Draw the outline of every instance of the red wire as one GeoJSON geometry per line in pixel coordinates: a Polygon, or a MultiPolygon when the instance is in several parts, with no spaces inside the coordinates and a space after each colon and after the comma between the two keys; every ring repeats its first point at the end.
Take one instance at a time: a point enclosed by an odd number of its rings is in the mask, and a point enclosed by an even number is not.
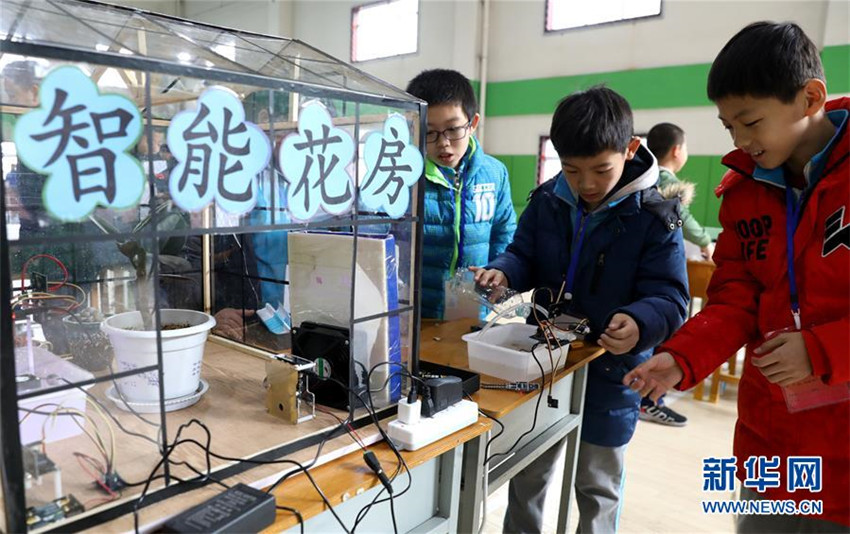
{"type": "Polygon", "coordinates": [[[58,266],[59,266],[63,273],[63,279],[61,283],[56,284],[52,287],[48,287],[48,291],[54,291],[59,289],[65,285],[69,278],[69,273],[67,267],[58,259],[54,256],[47,254],[37,254],[26,260],[22,267],[21,276],[21,290],[24,291],[27,269],[30,262],[39,258],[45,258],[51,260],[58,266]]]}
{"type": "Polygon", "coordinates": [[[105,484],[101,479],[101,478],[92,473],[90,469],[83,464],[82,459],[83,455],[79,453],[73,453],[77,459],[79,464],[84,471],[109,495],[114,499],[118,495],[105,484]]]}
{"type": "MultiPolygon", "coordinates": [[[[346,423],[346,428],[347,426],[349,432],[356,444],[365,450],[366,448],[365,443],[350,423],[346,423]]],[[[317,406],[317,411],[333,417],[343,424],[343,420],[333,413],[325,410],[317,406]]]]}

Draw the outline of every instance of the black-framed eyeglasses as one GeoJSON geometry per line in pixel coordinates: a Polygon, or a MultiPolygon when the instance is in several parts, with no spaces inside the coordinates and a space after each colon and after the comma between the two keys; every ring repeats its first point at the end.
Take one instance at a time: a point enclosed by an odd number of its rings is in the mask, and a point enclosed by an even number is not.
{"type": "Polygon", "coordinates": [[[445,129],[441,131],[428,131],[426,134],[426,143],[436,143],[442,134],[447,140],[452,141],[461,139],[466,135],[467,131],[471,125],[471,121],[466,124],[445,129]]]}

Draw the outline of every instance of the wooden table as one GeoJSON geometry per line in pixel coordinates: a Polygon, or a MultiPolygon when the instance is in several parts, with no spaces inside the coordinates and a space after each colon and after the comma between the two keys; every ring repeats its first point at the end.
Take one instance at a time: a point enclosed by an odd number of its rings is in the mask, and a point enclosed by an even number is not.
{"type": "MultiPolygon", "coordinates": [[[[456,532],[460,499],[462,448],[465,444],[484,440],[493,424],[489,419],[481,417],[478,422],[416,451],[402,451],[401,454],[411,472],[413,483],[405,494],[395,498],[395,509],[399,532],[456,532]]],[[[370,503],[383,488],[376,476],[364,463],[363,452],[359,450],[309,471],[348,529],[352,527],[359,511],[370,503]]],[[[312,484],[305,475],[299,474],[280,486],[273,492],[279,504],[297,509],[305,519],[304,532],[341,532],[340,525],[332,515],[312,484]]],[[[392,531],[389,505],[385,503],[375,505],[358,527],[358,531],[369,532],[392,531]]],[[[394,472],[399,462],[385,441],[368,447],[377,456],[388,475],[394,472]]],[[[297,519],[290,512],[279,510],[274,525],[265,530],[266,534],[288,530],[294,532],[300,531],[297,519]]],[[[407,474],[400,473],[393,484],[396,496],[408,485],[407,474]]]]}
{"type": "MultiPolygon", "coordinates": [[[[496,490],[543,453],[563,439],[567,440],[557,532],[565,532],[568,524],[580,435],[586,383],[587,364],[605,352],[599,346],[576,343],[571,346],[565,367],[556,373],[552,395],[560,401],[557,409],[548,407],[544,398],[537,410],[538,392],[522,393],[500,390],[480,390],[472,396],[484,413],[498,419],[506,427],[502,435],[491,443],[490,450],[486,451],[486,443],[480,441],[468,443],[464,449],[463,477],[465,482],[461,500],[458,532],[477,532],[480,521],[480,504],[484,496],[484,473],[487,472],[487,495],[496,490]],[[485,468],[485,456],[488,452],[492,459],[485,468]],[[538,417],[533,429],[531,424],[536,412],[538,417]],[[515,445],[523,433],[532,430],[515,445]]],[[[477,321],[466,319],[442,323],[423,321],[420,349],[421,359],[468,370],[467,347],[461,339],[477,321]]],[[[481,374],[481,383],[506,382],[497,378],[481,374]]],[[[548,396],[548,382],[543,396],[548,396]]]]}
{"type": "MultiPolygon", "coordinates": [[[[569,444],[564,474],[565,497],[562,501],[562,516],[571,491],[583,401],[586,363],[603,352],[595,347],[572,347],[566,367],[556,375],[554,395],[561,400],[561,409],[553,410],[542,403],[535,431],[521,441],[512,454],[484,466],[484,453],[492,422],[487,418],[415,452],[402,452],[415,480],[411,490],[395,501],[399,531],[434,532],[477,532],[480,504],[484,494],[483,475],[487,472],[490,492],[502,484],[536,457],[567,435],[569,444]],[[461,484],[461,478],[473,483],[461,484]]],[[[213,449],[237,456],[272,449],[293,437],[287,434],[310,435],[330,426],[332,418],[320,414],[315,421],[295,426],[287,425],[264,412],[261,382],[264,371],[262,360],[235,354],[228,347],[207,343],[202,375],[210,384],[210,392],[194,407],[167,414],[170,431],[193,416],[209,423],[215,437],[213,449]]],[[[383,488],[364,462],[359,450],[309,470],[347,526],[351,526],[358,512],[383,488]]],[[[506,433],[492,444],[490,454],[507,450],[519,434],[527,430],[534,412],[536,395],[504,391],[482,390],[472,396],[484,413],[497,418],[506,426],[506,433]]],[[[305,475],[296,475],[275,490],[278,504],[298,509],[304,518],[309,532],[341,531],[305,475]]],[[[475,321],[461,321],[439,324],[426,322],[422,329],[422,359],[463,368],[467,367],[466,346],[460,338],[475,321]]],[[[142,510],[141,524],[151,528],[166,518],[222,491],[212,485],[163,500],[142,510]]],[[[122,474],[143,479],[158,454],[154,447],[140,448],[128,437],[123,444],[122,474]]],[[[230,485],[237,482],[254,483],[280,472],[280,466],[261,466],[222,478],[230,485]]],[[[390,531],[389,505],[383,503],[372,510],[360,528],[364,531],[390,531]]],[[[396,459],[385,443],[371,445],[388,473],[395,471],[396,459]]],[[[126,515],[96,526],[101,532],[132,529],[132,515],[126,515]]],[[[270,531],[299,530],[296,518],[282,510],[270,531]]],[[[328,443],[325,450],[352,447],[349,436],[341,436],[328,443]]],[[[313,446],[287,456],[305,462],[315,454],[313,446]]],[[[182,453],[201,466],[202,451],[188,449],[182,453]]],[[[398,493],[407,485],[407,475],[400,476],[394,485],[398,493]]],[[[117,413],[138,431],[145,430],[127,414],[117,413]]],[[[228,462],[213,461],[213,471],[226,469],[228,462]]],[[[375,432],[367,426],[359,432],[365,436],[375,432]]],[[[483,382],[495,382],[500,380],[482,375],[483,382]]],[[[133,500],[138,492],[131,492],[123,500],[133,500]]],[[[102,385],[91,390],[100,397],[102,385]]],[[[73,491],[86,494],[81,486],[73,491]]]]}
{"type": "MultiPolygon", "coordinates": [[[[243,459],[261,456],[265,460],[286,458],[303,463],[311,461],[317,452],[315,444],[299,447],[289,445],[303,439],[317,439],[322,433],[338,424],[336,417],[346,417],[346,412],[323,407],[312,420],[294,426],[266,412],[263,379],[265,375],[265,360],[235,351],[219,343],[207,342],[200,376],[209,384],[209,390],[196,405],[166,414],[169,440],[173,440],[177,428],[193,419],[201,420],[211,431],[211,450],[226,456],[243,459]]],[[[83,503],[103,496],[72,456],[75,450],[97,455],[90,441],[82,434],[46,445],[47,455],[62,467],[64,492],[73,494],[83,503]]],[[[220,492],[222,488],[212,484],[183,493],[172,494],[158,502],[156,492],[165,486],[159,478],[153,484],[140,515],[141,530],[157,528],[164,520],[220,492]]],[[[70,518],[69,531],[90,528],[97,532],[125,532],[133,529],[133,519],[127,504],[140,497],[141,487],[126,488],[120,499],[70,518]],[[122,506],[123,515],[107,521],[86,518],[104,511],[110,505],[122,506]]],[[[145,480],[161,458],[157,445],[141,438],[120,433],[116,430],[118,457],[117,470],[125,480],[136,482],[145,480]]],[[[211,458],[212,474],[229,485],[239,482],[256,485],[275,478],[293,467],[280,464],[254,465],[211,458]]],[[[147,425],[131,414],[119,409],[106,398],[105,390],[113,385],[107,382],[95,385],[89,391],[128,429],[156,441],[159,427],[147,425]]],[[[350,436],[344,433],[324,443],[320,462],[348,454],[356,446],[350,436]]],[[[185,443],[175,449],[171,460],[188,462],[200,469],[205,469],[205,456],[202,448],[185,443]]],[[[379,438],[373,425],[367,425],[357,431],[368,444],[379,438]]],[[[199,427],[193,426],[183,435],[205,443],[206,436],[199,427]]],[[[184,467],[172,466],[171,474],[187,480],[196,475],[184,467]]],[[[44,485],[45,501],[52,498],[52,486],[44,485]]],[[[159,413],[143,415],[150,421],[159,423],[159,413]]],[[[102,424],[93,409],[89,408],[88,414],[102,424]]]]}

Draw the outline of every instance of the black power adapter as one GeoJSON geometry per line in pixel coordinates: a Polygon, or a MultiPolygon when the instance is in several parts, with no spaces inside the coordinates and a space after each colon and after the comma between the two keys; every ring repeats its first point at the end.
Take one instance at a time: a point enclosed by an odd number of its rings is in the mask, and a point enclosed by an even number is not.
{"type": "Polygon", "coordinates": [[[437,413],[462,400],[463,395],[462,382],[460,378],[455,376],[442,376],[444,377],[426,379],[422,394],[423,398],[422,413],[422,417],[430,417],[437,413]]]}
{"type": "Polygon", "coordinates": [[[259,532],[273,523],[276,515],[276,506],[274,496],[241,483],[239,483],[219,494],[187,510],[167,521],[160,532],[173,533],[210,533],[259,532]]]}

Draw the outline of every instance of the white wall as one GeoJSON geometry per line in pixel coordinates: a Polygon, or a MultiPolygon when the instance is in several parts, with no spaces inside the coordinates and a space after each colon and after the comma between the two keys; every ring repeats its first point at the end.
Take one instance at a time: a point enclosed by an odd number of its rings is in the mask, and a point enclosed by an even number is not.
{"type": "Polygon", "coordinates": [[[847,44],[850,40],[850,3],[845,0],[831,0],[829,4],[824,23],[825,28],[823,42],[822,44],[826,46],[847,44]]]}
{"type": "Polygon", "coordinates": [[[179,16],[179,0],[105,0],[109,3],[119,5],[139,8],[148,11],[175,16],[179,16]]]}
{"type": "MultiPolygon", "coordinates": [[[[351,18],[352,8],[370,2],[368,0],[183,0],[183,17],[213,24],[299,39],[343,61],[350,62],[351,18]]],[[[414,54],[359,63],[355,66],[392,84],[403,88],[411,78],[424,69],[441,67],[456,69],[472,79],[479,79],[477,63],[480,28],[478,2],[470,0],[420,0],[419,51],[414,54]]]]}
{"type": "Polygon", "coordinates": [[[517,0],[501,0],[494,3],[491,17],[490,62],[491,80],[513,80],[711,62],[726,41],[747,23],[762,20],[792,20],[798,23],[816,44],[823,45],[824,23],[828,2],[824,0],[731,1],[727,0],[663,0],[661,17],[546,34],[543,30],[545,2],[541,1],[517,0]]]}
{"type": "Polygon", "coordinates": [[[293,32],[293,2],[288,0],[232,0],[228,1],[216,0],[182,0],[182,16],[188,19],[201,21],[220,26],[245,30],[278,36],[291,37],[293,32]]]}
{"type": "MultiPolygon", "coordinates": [[[[476,62],[479,30],[478,3],[470,0],[420,0],[420,15],[418,52],[414,54],[359,63],[354,66],[404,89],[409,80],[421,71],[430,68],[453,68],[473,79],[478,79],[476,62]]],[[[301,0],[296,3],[294,26],[295,37],[345,61],[350,61],[351,9],[368,2],[363,0],[332,1],[314,0],[301,0]]]]}
{"type": "MultiPolygon", "coordinates": [[[[495,1],[491,18],[490,62],[488,67],[491,81],[520,80],[679,65],[710,63],[728,39],[748,23],[760,20],[795,21],[818,46],[849,43],[847,0],[805,0],[791,1],[663,0],[661,17],[624,23],[547,34],[543,32],[544,2],[521,0],[495,1]],[[499,37],[522,35],[523,39],[499,37]]],[[[720,126],[713,107],[635,110],[635,130],[644,133],[657,122],[667,121],[679,124],[689,135],[689,149],[692,154],[721,154],[733,148],[728,135],[720,126]]],[[[491,117],[486,119],[487,136],[485,149],[494,154],[535,154],[539,136],[547,134],[551,118],[548,114],[518,117],[491,117]]]]}
{"type": "MultiPolygon", "coordinates": [[[[490,82],[531,79],[668,66],[710,63],[726,41],[747,23],[759,20],[790,20],[799,24],[819,47],[850,44],[850,1],[838,0],[663,0],[661,17],[547,34],[543,32],[545,0],[491,0],[488,78],[490,82]]],[[[370,0],[122,0],[126,3],[215,24],[300,39],[343,61],[350,61],[351,9],[370,0]]],[[[479,54],[481,5],[479,0],[420,0],[419,49],[416,54],[359,63],[354,66],[402,88],[421,70],[439,67],[456,69],[475,81],[480,79],[478,60],[479,54]]],[[[713,106],[635,111],[635,130],[644,132],[660,120],[679,123],[689,134],[689,147],[692,154],[720,154],[732,147],[727,135],[718,125],[713,106]]],[[[496,154],[536,154],[538,137],[548,131],[550,115],[485,117],[486,151],[496,154]]]]}

